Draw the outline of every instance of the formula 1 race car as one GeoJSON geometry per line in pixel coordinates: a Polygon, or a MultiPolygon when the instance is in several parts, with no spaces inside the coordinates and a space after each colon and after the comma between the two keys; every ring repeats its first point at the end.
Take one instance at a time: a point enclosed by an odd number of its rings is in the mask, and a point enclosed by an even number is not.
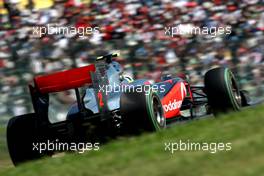
{"type": "Polygon", "coordinates": [[[42,76],[38,76],[34,78],[34,86],[29,85],[29,89],[31,94],[34,113],[27,114],[15,117],[9,121],[7,129],[7,140],[9,152],[12,160],[15,165],[30,160],[39,158],[45,156],[53,155],[54,151],[47,151],[40,153],[34,150],[32,144],[38,142],[52,141],[59,140],[63,142],[70,143],[105,141],[110,138],[122,135],[133,135],[145,132],[157,131],[164,128],[169,124],[180,119],[191,119],[208,114],[216,114],[232,110],[237,111],[243,106],[249,105],[249,99],[245,91],[240,90],[233,74],[228,68],[215,68],[208,71],[205,75],[204,82],[204,86],[191,86],[186,75],[182,75],[173,78],[171,75],[164,75],[161,82],[153,83],[145,79],[135,80],[124,74],[121,67],[113,58],[119,56],[116,54],[110,54],[96,58],[95,64],[42,76]],[[70,89],[74,89],[76,94],[76,103],[71,106],[69,110],[65,121],[51,123],[48,116],[49,106],[49,93],[64,91],[70,89]],[[80,88],[84,88],[84,95],[80,96],[80,88]]]}

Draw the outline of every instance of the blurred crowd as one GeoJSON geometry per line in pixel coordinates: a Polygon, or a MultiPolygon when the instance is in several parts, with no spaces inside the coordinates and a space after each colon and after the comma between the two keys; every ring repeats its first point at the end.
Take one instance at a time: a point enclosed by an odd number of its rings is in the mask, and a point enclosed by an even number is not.
{"type": "Polygon", "coordinates": [[[126,72],[137,78],[148,78],[158,82],[163,74],[175,74],[184,72],[189,75],[192,83],[200,85],[204,72],[210,68],[218,65],[231,67],[238,76],[240,82],[244,89],[253,90],[256,96],[262,95],[264,82],[264,61],[263,57],[264,45],[264,0],[198,0],[194,1],[188,0],[180,0],[176,1],[166,0],[107,0],[103,1],[97,0],[51,0],[42,8],[38,0],[29,0],[22,8],[19,0],[0,0],[0,114],[9,114],[16,115],[28,112],[31,106],[28,100],[27,85],[35,75],[86,65],[93,62],[95,57],[110,51],[120,51],[121,57],[117,59],[124,67],[126,72]],[[51,24],[58,26],[91,27],[99,27],[100,33],[87,34],[84,38],[77,35],[45,35],[37,38],[33,34],[33,28],[39,26],[45,26],[51,24]],[[229,35],[220,34],[213,37],[206,35],[180,35],[170,36],[165,34],[165,28],[181,25],[179,24],[203,27],[231,27],[232,31],[229,35]]]}

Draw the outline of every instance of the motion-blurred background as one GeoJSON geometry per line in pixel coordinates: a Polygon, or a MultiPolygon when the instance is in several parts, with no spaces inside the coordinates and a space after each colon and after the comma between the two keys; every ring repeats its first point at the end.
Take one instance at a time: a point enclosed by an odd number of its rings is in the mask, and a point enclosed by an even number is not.
{"type": "MultiPolygon", "coordinates": [[[[10,117],[26,113],[32,111],[31,102],[27,88],[27,84],[31,82],[32,78],[37,75],[89,64],[93,62],[94,58],[104,52],[120,51],[122,57],[118,59],[124,67],[126,72],[130,74],[135,78],[148,78],[155,81],[159,81],[162,74],[169,73],[175,74],[183,72],[190,75],[191,83],[196,84],[201,84],[203,80],[203,75],[208,68],[218,65],[231,67],[237,76],[242,87],[249,91],[251,95],[258,98],[262,96],[264,91],[264,61],[263,57],[264,45],[264,11],[263,0],[215,0],[211,1],[203,0],[174,0],[108,0],[104,1],[96,0],[0,0],[0,124],[5,124],[10,117]],[[84,39],[76,36],[58,35],[46,35],[40,38],[31,37],[33,26],[44,26],[48,24],[56,24],[60,26],[89,27],[100,27],[100,34],[94,35],[88,35],[84,39]],[[202,27],[209,27],[232,26],[232,33],[228,35],[218,35],[213,38],[202,35],[181,35],[169,36],[165,35],[165,27],[178,25],[187,24],[202,27]]],[[[60,119],[64,114],[61,104],[67,104],[71,98],[71,92],[58,94],[52,101],[55,113],[60,119]]]]}

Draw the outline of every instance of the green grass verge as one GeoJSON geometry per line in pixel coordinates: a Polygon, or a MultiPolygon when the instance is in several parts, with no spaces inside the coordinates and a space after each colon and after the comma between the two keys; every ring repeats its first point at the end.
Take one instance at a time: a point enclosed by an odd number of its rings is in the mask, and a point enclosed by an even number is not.
{"type": "Polygon", "coordinates": [[[200,175],[207,176],[247,176],[258,176],[263,175],[264,169],[263,165],[264,161],[264,106],[258,106],[241,112],[224,115],[218,118],[210,118],[189,123],[177,125],[156,134],[147,134],[137,137],[126,139],[117,140],[101,147],[100,151],[88,152],[84,154],[69,154],[65,156],[56,158],[48,158],[24,164],[16,168],[8,168],[1,172],[0,175],[11,176],[48,176],[95,176],[104,175],[114,176],[118,175],[127,176],[134,176],[143,175],[154,176],[158,175],[167,176],[183,175],[190,176],[196,176],[200,175]],[[206,151],[176,151],[173,154],[164,150],[165,143],[172,142],[180,142],[178,140],[194,142],[219,142],[232,143],[232,150],[228,151],[220,151],[214,154],[206,151]]]}
{"type": "Polygon", "coordinates": [[[0,126],[0,170],[10,167],[11,167],[11,162],[9,156],[7,147],[6,142],[6,128],[2,126],[0,126]]]}

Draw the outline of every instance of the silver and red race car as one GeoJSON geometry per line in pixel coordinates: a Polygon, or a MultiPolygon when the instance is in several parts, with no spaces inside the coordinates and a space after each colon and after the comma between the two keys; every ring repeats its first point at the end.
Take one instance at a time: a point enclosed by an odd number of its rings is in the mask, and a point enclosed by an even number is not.
{"type": "Polygon", "coordinates": [[[153,83],[145,79],[135,80],[124,74],[120,65],[113,58],[119,56],[116,54],[110,54],[97,58],[94,64],[87,66],[42,76],[38,76],[34,78],[34,86],[29,84],[29,89],[31,94],[34,113],[27,114],[15,117],[9,121],[7,129],[7,139],[9,152],[12,160],[15,165],[30,160],[51,155],[56,151],[48,151],[41,153],[33,150],[32,144],[38,142],[59,140],[66,143],[92,142],[100,141],[104,142],[111,138],[122,135],[133,135],[149,131],[157,131],[164,128],[169,124],[176,121],[196,118],[208,114],[216,114],[232,110],[237,111],[242,107],[251,104],[246,92],[241,90],[232,72],[227,68],[215,68],[210,70],[205,74],[204,81],[204,86],[192,86],[185,75],[174,77],[167,75],[163,76],[161,82],[153,83]],[[51,123],[49,119],[49,93],[64,91],[70,89],[74,89],[76,94],[76,102],[70,107],[65,121],[51,123]],[[86,91],[81,95],[80,87],[86,91]]]}

